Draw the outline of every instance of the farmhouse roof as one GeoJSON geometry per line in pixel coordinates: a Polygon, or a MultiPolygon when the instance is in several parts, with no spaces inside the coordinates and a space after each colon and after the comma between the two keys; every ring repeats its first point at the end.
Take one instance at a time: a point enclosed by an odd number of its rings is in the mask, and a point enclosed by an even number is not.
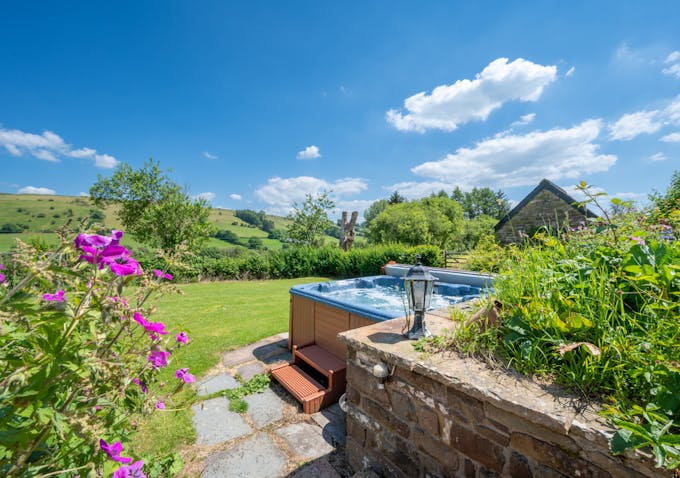
{"type": "Polygon", "coordinates": [[[588,218],[596,218],[599,216],[582,205],[578,205],[576,200],[569,195],[561,188],[549,180],[544,178],[528,195],[497,223],[494,229],[497,231],[505,224],[509,221],[518,213],[535,197],[541,192],[545,190],[549,191],[588,218]]]}

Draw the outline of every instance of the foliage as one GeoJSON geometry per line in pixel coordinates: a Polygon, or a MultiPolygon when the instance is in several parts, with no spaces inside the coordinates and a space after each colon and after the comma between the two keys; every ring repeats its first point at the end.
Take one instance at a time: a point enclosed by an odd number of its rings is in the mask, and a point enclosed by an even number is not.
{"type": "Polygon", "coordinates": [[[325,232],[334,225],[328,216],[328,212],[335,207],[335,203],[329,197],[327,192],[314,196],[307,194],[305,200],[302,204],[295,203],[293,206],[293,212],[288,216],[292,221],[287,230],[287,236],[294,244],[302,246],[321,246],[323,243],[325,232]]]}
{"type": "Polygon", "coordinates": [[[506,249],[499,245],[496,237],[494,233],[489,233],[481,236],[474,248],[468,256],[465,266],[468,270],[473,271],[489,273],[494,273],[499,272],[501,266],[504,262],[507,256],[512,254],[507,251],[515,246],[510,246],[506,249]]]}
{"type": "MultiPolygon", "coordinates": [[[[607,403],[606,413],[619,429],[612,442],[612,451],[651,446],[658,466],[676,468],[680,462],[680,348],[676,345],[680,332],[680,244],[669,225],[651,223],[646,215],[631,211],[613,217],[603,210],[603,219],[556,237],[539,234],[523,246],[508,248],[494,287],[498,298],[503,302],[502,323],[494,332],[500,344],[499,355],[521,372],[550,376],[558,382],[586,396],[604,399],[607,403]]],[[[590,204],[598,204],[599,194],[592,194],[584,183],[580,186],[590,204]]]]}
{"type": "Polygon", "coordinates": [[[122,232],[114,230],[111,236],[79,234],[74,243],[65,231],[61,236],[61,245],[54,251],[42,252],[23,243],[12,255],[10,267],[1,267],[10,277],[0,276],[0,325],[0,367],[4,370],[0,386],[0,417],[2,421],[0,447],[0,469],[5,476],[65,475],[98,476],[109,474],[128,459],[121,457],[121,442],[127,442],[132,431],[129,419],[132,413],[148,414],[156,410],[160,401],[172,402],[172,391],[163,397],[147,394],[147,388],[185,340],[170,334],[163,323],[147,320],[154,308],[147,301],[173,290],[167,282],[170,276],[160,271],[145,274],[126,248],[119,244],[122,232]],[[138,286],[133,294],[125,295],[125,287],[133,283],[138,286]]]}
{"type": "Polygon", "coordinates": [[[399,193],[399,192],[395,190],[391,195],[388,200],[387,199],[389,205],[393,205],[402,203],[406,202],[406,198],[399,193]]]}
{"type": "Polygon", "coordinates": [[[191,200],[187,194],[161,170],[159,164],[151,159],[140,169],[134,170],[129,164],[121,163],[109,179],[99,175],[97,181],[90,189],[90,196],[96,206],[100,207],[114,203],[120,206],[116,213],[123,226],[140,241],[153,247],[158,247],[165,251],[172,251],[180,244],[184,243],[190,246],[197,244],[212,234],[213,225],[208,221],[210,210],[205,199],[191,200]]]}
{"type": "Polygon", "coordinates": [[[376,244],[396,242],[414,246],[420,244],[431,244],[444,249],[455,243],[461,236],[463,229],[463,215],[461,206],[451,199],[437,196],[414,201],[390,205],[371,221],[369,228],[369,239],[376,244]]]}
{"type": "Polygon", "coordinates": [[[387,199],[381,199],[372,203],[363,213],[365,221],[365,225],[368,226],[380,213],[386,209],[389,204],[387,199]]]}
{"type": "Polygon", "coordinates": [[[275,226],[273,221],[267,217],[265,211],[256,212],[252,210],[248,209],[242,210],[236,210],[234,213],[235,216],[245,222],[263,230],[266,232],[271,232],[275,226]]]}
{"type": "Polygon", "coordinates": [[[464,210],[465,218],[472,219],[482,215],[493,217],[498,221],[508,214],[510,210],[509,202],[505,193],[500,190],[493,192],[489,187],[479,188],[474,188],[468,192],[462,192],[460,188],[456,187],[450,197],[461,204],[464,210]]]}
{"type": "Polygon", "coordinates": [[[239,244],[239,237],[233,232],[229,230],[220,230],[215,233],[214,237],[223,241],[228,242],[234,244],[239,244]]]}
{"type": "Polygon", "coordinates": [[[470,250],[476,248],[480,240],[488,236],[494,236],[494,227],[499,221],[493,217],[482,214],[471,219],[464,221],[464,230],[458,246],[459,250],[470,250]]]}
{"type": "Polygon", "coordinates": [[[671,182],[664,194],[656,192],[649,196],[655,207],[652,218],[658,221],[662,220],[677,229],[680,228],[680,171],[675,171],[671,179],[671,182]]]}
{"type": "Polygon", "coordinates": [[[0,233],[20,233],[28,229],[28,225],[21,223],[4,223],[0,228],[0,233]]]}

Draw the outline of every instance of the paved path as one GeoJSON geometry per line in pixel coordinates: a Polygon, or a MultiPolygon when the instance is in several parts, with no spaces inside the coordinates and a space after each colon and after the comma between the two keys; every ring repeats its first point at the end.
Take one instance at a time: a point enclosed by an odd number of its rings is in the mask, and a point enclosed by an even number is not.
{"type": "MultiPolygon", "coordinates": [[[[229,399],[222,397],[204,400],[193,406],[193,419],[198,441],[192,448],[183,475],[207,478],[253,477],[262,478],[341,478],[349,476],[344,453],[345,437],[345,416],[337,404],[313,415],[303,414],[301,405],[276,382],[272,382],[269,388],[262,393],[247,396],[248,410],[244,415],[229,411],[229,399]]],[[[198,396],[206,396],[215,392],[240,387],[237,375],[248,381],[256,374],[265,372],[271,365],[290,360],[290,353],[287,348],[287,334],[280,334],[240,349],[225,353],[221,364],[197,384],[198,396]]]]}

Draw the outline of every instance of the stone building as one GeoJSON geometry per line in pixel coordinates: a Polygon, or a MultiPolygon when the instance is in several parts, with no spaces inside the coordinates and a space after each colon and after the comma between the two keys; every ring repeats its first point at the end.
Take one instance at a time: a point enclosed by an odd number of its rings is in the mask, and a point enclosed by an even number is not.
{"type": "Polygon", "coordinates": [[[495,226],[495,232],[499,242],[506,244],[519,241],[526,235],[531,235],[537,230],[543,228],[551,230],[557,230],[569,227],[576,227],[587,218],[599,217],[584,206],[576,205],[577,201],[567,194],[564,190],[547,179],[543,179],[536,188],[532,191],[495,226]]]}

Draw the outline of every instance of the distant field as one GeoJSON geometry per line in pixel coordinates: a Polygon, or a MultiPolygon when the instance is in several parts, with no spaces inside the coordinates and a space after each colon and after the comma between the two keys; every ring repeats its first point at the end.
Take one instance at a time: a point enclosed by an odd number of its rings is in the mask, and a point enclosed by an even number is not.
{"type": "MultiPolygon", "coordinates": [[[[39,238],[49,244],[56,244],[57,240],[53,232],[71,219],[73,226],[75,232],[81,220],[92,215],[96,209],[87,197],[40,195],[21,195],[0,193],[0,227],[6,224],[18,225],[26,229],[21,233],[0,233],[0,252],[7,251],[15,245],[15,237],[29,243],[32,238],[39,238]]],[[[233,232],[238,238],[242,245],[233,244],[213,238],[209,239],[206,245],[218,248],[247,248],[249,238],[259,238],[266,249],[277,250],[282,249],[282,242],[268,238],[268,233],[260,229],[249,225],[234,215],[234,211],[225,209],[211,209],[210,218],[218,230],[227,230],[233,232]]],[[[115,216],[116,206],[109,206],[102,211],[104,216],[102,223],[109,229],[123,229],[115,216]]],[[[268,216],[274,223],[277,229],[285,229],[291,221],[282,217],[268,216]]],[[[131,247],[138,245],[132,236],[128,235],[125,242],[131,247]]]]}

